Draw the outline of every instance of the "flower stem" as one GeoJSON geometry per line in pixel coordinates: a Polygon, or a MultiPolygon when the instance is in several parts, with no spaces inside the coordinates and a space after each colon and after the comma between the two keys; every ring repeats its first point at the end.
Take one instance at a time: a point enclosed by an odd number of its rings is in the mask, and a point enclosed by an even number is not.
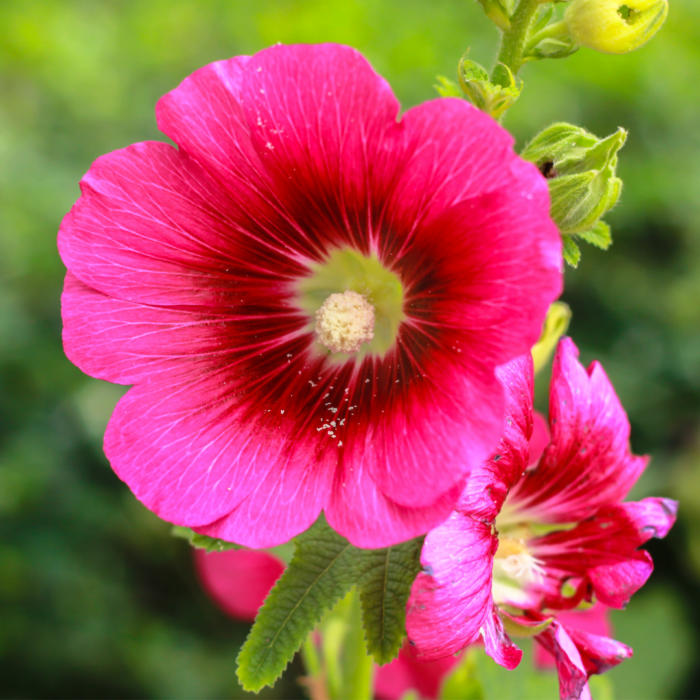
{"type": "Polygon", "coordinates": [[[521,0],[511,19],[511,28],[504,32],[501,45],[497,59],[497,65],[492,76],[493,82],[498,82],[498,73],[497,69],[499,63],[505,64],[515,76],[523,64],[523,56],[528,38],[529,31],[542,0],[521,0]]]}

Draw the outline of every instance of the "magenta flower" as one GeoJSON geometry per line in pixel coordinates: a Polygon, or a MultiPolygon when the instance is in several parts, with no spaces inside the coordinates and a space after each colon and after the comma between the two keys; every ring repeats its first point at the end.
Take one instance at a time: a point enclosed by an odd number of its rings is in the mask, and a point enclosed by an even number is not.
{"type": "Polygon", "coordinates": [[[577,360],[578,352],[571,339],[561,340],[555,357],[550,396],[550,442],[542,439],[547,427],[533,412],[532,357],[519,358],[498,370],[507,393],[507,415],[504,434],[496,454],[470,477],[456,508],[446,522],[427,534],[421,557],[424,569],[414,584],[408,606],[408,632],[418,658],[435,659],[451,654],[482,637],[488,654],[507,669],[516,667],[522,654],[509,637],[506,630],[535,632],[535,640],[556,658],[562,698],[585,697],[589,674],[601,672],[632,654],[628,647],[605,637],[566,626],[567,617],[557,618],[557,611],[567,611],[594,600],[619,609],[648,578],[653,567],[650,555],[639,547],[652,537],[664,537],[674,522],[677,503],[668,499],[652,498],[630,503],[621,502],[649,461],[630,453],[628,420],[601,366],[595,362],[586,371],[577,360]]]}
{"type": "Polygon", "coordinates": [[[114,469],[145,505],[167,521],[252,547],[274,546],[307,529],[323,509],[330,524],[358,547],[388,546],[425,532],[449,515],[468,471],[486,459],[498,442],[505,402],[494,368],[527,351],[537,339],[546,310],[561,290],[561,243],[548,214],[547,185],[536,169],[513,154],[511,137],[487,116],[459,99],[438,99],[409,110],[399,119],[399,105],[386,82],[352,49],[336,45],[281,46],[203,67],[158,102],[158,125],[179,147],[149,141],[98,158],[81,183],[82,196],[60,226],[59,249],[68,271],[63,299],[64,339],[67,356],[90,376],[134,386],[117,406],[106,433],[104,449],[114,469]]]}
{"type": "Polygon", "coordinates": [[[208,553],[201,549],[194,549],[194,556],[197,573],[203,587],[212,599],[231,617],[246,622],[253,622],[268,593],[282,574],[285,567],[284,563],[274,556],[264,551],[242,549],[208,553]]]}

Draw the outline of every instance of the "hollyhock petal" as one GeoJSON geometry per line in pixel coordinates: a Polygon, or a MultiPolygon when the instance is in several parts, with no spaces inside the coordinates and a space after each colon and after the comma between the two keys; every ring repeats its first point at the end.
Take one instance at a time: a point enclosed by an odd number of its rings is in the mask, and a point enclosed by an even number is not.
{"type": "Polygon", "coordinates": [[[644,469],[649,459],[632,455],[629,449],[630,426],[623,408],[601,366],[594,362],[586,372],[578,361],[578,349],[568,337],[561,340],[554,359],[550,399],[551,440],[536,468],[529,470],[510,495],[509,504],[520,512],[522,518],[544,522],[575,522],[591,516],[603,506],[622,500],[644,469]]]}
{"type": "Polygon", "coordinates": [[[644,585],[653,571],[653,562],[648,552],[642,550],[634,553],[628,560],[614,564],[598,566],[590,570],[588,575],[598,600],[612,608],[623,609],[632,595],[644,585]]]}
{"type": "Polygon", "coordinates": [[[71,361],[91,376],[121,384],[131,384],[155,379],[164,373],[172,376],[193,374],[212,361],[230,359],[231,351],[227,348],[231,325],[240,319],[235,315],[206,313],[196,310],[149,306],[110,297],[87,286],[68,271],[62,297],[63,337],[65,353],[71,361]]]}
{"type": "Polygon", "coordinates": [[[413,584],[407,608],[407,633],[412,645],[412,652],[416,658],[427,661],[438,659],[453,654],[479,638],[481,630],[486,626],[494,630],[496,624],[493,620],[494,606],[491,590],[493,555],[497,546],[497,540],[490,526],[455,512],[441,525],[427,534],[420,559],[424,568],[413,584]]]}
{"type": "Polygon", "coordinates": [[[191,305],[234,308],[250,294],[256,280],[241,279],[241,256],[248,256],[247,273],[262,274],[268,287],[285,275],[301,274],[306,270],[286,253],[265,247],[267,258],[265,270],[252,270],[254,259],[250,237],[242,236],[238,205],[192,158],[167,144],[151,142],[134,145],[98,158],[81,182],[82,196],[62,222],[58,242],[60,254],[68,269],[87,285],[115,298],[142,303],[170,306],[191,305]]]}
{"type": "Polygon", "coordinates": [[[374,685],[375,695],[379,700],[400,700],[409,690],[416,690],[421,698],[432,700],[438,698],[442,682],[455,665],[459,662],[459,657],[453,655],[430,662],[424,662],[412,656],[408,646],[404,645],[400,651],[398,657],[390,663],[377,669],[374,685]]]}
{"type": "Polygon", "coordinates": [[[482,630],[482,634],[486,653],[500,665],[509,670],[512,670],[518,666],[522,658],[522,652],[510,639],[506,633],[502,622],[498,612],[495,607],[486,616],[482,630]]]}
{"type": "MultiPolygon", "coordinates": [[[[556,611],[557,620],[569,631],[570,636],[577,630],[592,635],[596,635],[600,637],[611,637],[612,631],[608,613],[608,608],[599,602],[585,610],[556,611]]],[[[534,656],[536,665],[541,668],[555,667],[555,659],[540,645],[534,645],[534,656]]]]}
{"type": "Polygon", "coordinates": [[[272,547],[285,542],[311,527],[320,514],[324,504],[328,501],[330,488],[329,477],[333,472],[329,465],[321,463],[316,469],[305,469],[303,452],[299,454],[293,453],[283,461],[278,461],[240,504],[227,515],[213,523],[194,528],[199,533],[255,548],[272,547]]]}
{"type": "Polygon", "coordinates": [[[633,651],[630,647],[607,637],[569,628],[566,630],[579,651],[585,668],[589,676],[593,674],[601,674],[625,660],[632,657],[633,651]]]}
{"type": "Polygon", "coordinates": [[[204,66],[185,79],[176,89],[163,96],[157,103],[156,112],[159,129],[168,136],[183,150],[196,160],[230,191],[237,192],[242,186],[247,193],[263,183],[262,164],[253,145],[242,101],[242,84],[245,66],[250,62],[250,56],[239,56],[204,66]]]}
{"type": "Polygon", "coordinates": [[[579,651],[564,627],[555,619],[545,631],[535,637],[536,641],[544,647],[555,659],[559,678],[560,694],[561,700],[579,700],[585,696],[588,674],[585,668],[579,651]]]}
{"type": "Polygon", "coordinates": [[[443,522],[450,514],[461,489],[461,484],[445,494],[432,505],[424,508],[410,508],[396,504],[379,491],[368,471],[366,464],[359,460],[346,462],[342,459],[330,499],[325,509],[326,518],[333,529],[342,533],[354,546],[371,549],[401,543],[424,533],[443,522]],[[373,528],[367,528],[367,523],[373,523],[373,528]]]}
{"type": "Polygon", "coordinates": [[[197,573],[205,590],[224,611],[236,619],[248,622],[253,621],[270,590],[284,571],[284,563],[266,552],[250,550],[235,550],[208,553],[200,549],[194,549],[194,555],[197,573]]]}
{"type": "MultiPolygon", "coordinates": [[[[505,186],[510,183],[514,175],[511,170],[515,163],[524,162],[514,157],[512,149],[513,138],[506,131],[495,129],[493,119],[463,100],[448,98],[430,101],[409,109],[402,117],[400,125],[405,161],[402,173],[397,182],[394,195],[396,201],[402,203],[396,209],[395,225],[408,228],[456,203],[505,186]],[[487,139],[491,145],[488,150],[480,149],[479,144],[487,139]]],[[[544,179],[527,177],[523,179],[537,181],[544,179]]]]}
{"type": "Polygon", "coordinates": [[[372,475],[381,490],[398,503],[406,505],[425,505],[423,494],[432,488],[443,492],[454,485],[446,466],[461,463],[466,468],[484,461],[496,446],[503,413],[500,384],[475,367],[475,361],[496,366],[528,352],[538,336],[547,307],[543,300],[559,293],[559,270],[524,241],[540,236],[541,246],[558,249],[557,230],[546,223],[543,230],[530,201],[515,194],[498,191],[456,205],[417,232],[410,250],[397,262],[406,278],[417,281],[405,291],[405,303],[412,315],[403,325],[402,346],[411,352],[402,364],[413,368],[419,383],[427,378],[440,392],[431,392],[427,402],[415,401],[411,414],[422,413],[420,425],[426,425],[425,433],[442,436],[440,440],[430,439],[435,455],[415,453],[423,442],[415,440],[411,447],[414,456],[399,454],[405,442],[392,443],[406,431],[406,424],[397,420],[387,435],[388,459],[378,459],[372,475]],[[407,478],[406,469],[412,462],[423,466],[407,478]],[[393,453],[405,471],[394,469],[393,453]],[[438,252],[433,242],[439,238],[444,242],[438,252]],[[467,414],[471,422],[456,425],[467,414]],[[469,406],[481,405],[478,416],[469,406]],[[433,267],[424,264],[430,257],[433,267]],[[540,228],[535,235],[532,226],[540,228]]]}
{"type": "Polygon", "coordinates": [[[547,419],[535,410],[532,435],[530,439],[530,454],[528,466],[536,465],[541,458],[544,451],[551,439],[547,419]]]}
{"type": "MultiPolygon", "coordinates": [[[[144,504],[165,520],[190,527],[208,525],[228,514],[254,492],[274,505],[279,499],[297,499],[293,511],[281,517],[302,518],[307,527],[314,521],[327,497],[333,470],[322,462],[314,469],[308,469],[309,450],[314,451],[314,445],[299,439],[291,442],[285,431],[293,427],[283,421],[284,416],[270,414],[267,424],[246,420],[242,407],[232,401],[227,384],[228,376],[225,368],[205,375],[184,378],[177,382],[165,378],[135,386],[121,399],[109,423],[105,437],[105,451],[114,469],[144,504]],[[261,484],[271,489],[269,494],[260,494],[261,484]]],[[[261,544],[231,539],[247,546],[267,546],[271,543],[261,544]]],[[[287,535],[287,539],[305,529],[303,524],[287,535]]],[[[264,516],[256,513],[256,520],[264,516]]]]}
{"type": "Polygon", "coordinates": [[[492,458],[471,473],[456,505],[456,510],[477,519],[492,522],[498,513],[509,490],[525,469],[529,461],[530,441],[533,431],[533,383],[534,373],[531,355],[526,354],[497,369],[497,376],[505,390],[506,402],[506,413],[503,429],[503,436],[492,458]]]}
{"type": "Polygon", "coordinates": [[[253,143],[277,192],[288,210],[299,224],[300,232],[319,242],[316,259],[323,257],[324,242],[319,237],[331,239],[336,246],[351,243],[364,253],[368,253],[373,235],[372,224],[381,213],[373,209],[382,207],[401,161],[396,159],[396,149],[384,141],[395,128],[400,106],[387,82],[377,74],[359,52],[349,47],[330,44],[309,46],[273,46],[255,55],[247,65],[242,86],[242,105],[247,117],[253,143]]]}
{"type": "MultiPolygon", "coordinates": [[[[669,499],[649,498],[638,502],[618,504],[601,509],[595,517],[580,523],[572,529],[555,532],[530,540],[529,545],[533,554],[543,561],[547,575],[562,582],[571,577],[590,579],[600,601],[613,607],[622,607],[633,593],[647,580],[652,570],[651,558],[647,554],[636,549],[653,537],[664,537],[674,522],[677,504],[669,499]]],[[[549,605],[555,605],[560,596],[556,594],[547,598],[549,605]]]]}

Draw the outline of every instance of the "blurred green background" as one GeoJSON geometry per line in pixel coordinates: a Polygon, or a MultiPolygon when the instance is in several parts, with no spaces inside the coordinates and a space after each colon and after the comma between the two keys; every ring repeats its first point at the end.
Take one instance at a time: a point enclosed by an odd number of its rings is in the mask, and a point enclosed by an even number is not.
{"type": "MultiPolygon", "coordinates": [[[[202,64],[283,42],[343,42],[359,48],[391,83],[405,107],[433,97],[436,73],[453,78],[458,59],[469,46],[475,59],[488,64],[495,52],[497,32],[469,0],[3,0],[0,9],[0,696],[18,698],[206,698],[242,696],[235,679],[235,657],[248,629],[224,617],[198,588],[187,543],[169,538],[169,527],[139,505],[110,469],[100,449],[104,426],[122,389],[86,377],[66,360],[61,348],[60,297],[64,269],[54,246],[58,223],[78,196],[78,181],[97,156],[137,141],[160,138],[154,119],[154,102],[202,64]]],[[[569,59],[529,65],[523,73],[527,88],[507,119],[520,144],[555,119],[577,122],[602,136],[622,125],[631,131],[619,167],[626,186],[621,203],[609,217],[616,243],[607,254],[585,246],[579,270],[568,269],[565,297],[575,312],[571,330],[585,361],[601,359],[632,418],[634,450],[653,454],[653,463],[634,494],[680,497],[682,517],[667,540],[650,544],[657,568],[649,584],[614,621],[618,638],[634,646],[636,657],[610,673],[618,700],[700,697],[700,670],[697,648],[700,625],[700,80],[700,4],[695,0],[672,0],[669,20],[655,41],[632,55],[611,58],[583,49],[569,59]]],[[[301,696],[293,678],[302,670],[297,666],[266,697],[301,696]]]]}

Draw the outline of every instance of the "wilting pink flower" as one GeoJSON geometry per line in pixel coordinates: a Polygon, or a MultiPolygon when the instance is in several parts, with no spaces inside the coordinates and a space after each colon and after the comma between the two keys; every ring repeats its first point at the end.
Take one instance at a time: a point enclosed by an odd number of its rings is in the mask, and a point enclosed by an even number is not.
{"type": "Polygon", "coordinates": [[[195,549],[194,554],[197,573],[204,588],[216,603],[231,616],[241,621],[252,622],[270,590],[284,571],[284,563],[272,555],[264,551],[250,550],[232,550],[208,553],[200,549],[195,549]]]}
{"type": "Polygon", "coordinates": [[[466,473],[489,455],[499,437],[505,402],[494,368],[527,351],[537,339],[547,307],[561,289],[560,239],[548,215],[548,188],[537,170],[513,154],[511,137],[491,119],[460,99],[435,99],[399,115],[399,105],[388,85],[355,50],[337,45],[281,46],[205,66],[160,100],[157,110],[158,127],[179,146],[152,142],[137,144],[97,159],[81,183],[82,195],[60,227],[59,249],[68,271],[63,299],[64,341],[67,356],[90,376],[134,386],[119,403],[107,429],[104,447],[114,469],[146,506],[168,521],[251,547],[273,546],[308,528],[323,509],[331,526],[359,547],[390,545],[427,531],[451,511],[466,473]]]}
{"type": "Polygon", "coordinates": [[[418,658],[435,659],[451,654],[482,637],[488,654],[504,667],[515,668],[522,654],[506,633],[506,627],[517,631],[551,621],[534,639],[556,658],[562,698],[586,697],[589,674],[601,672],[632,654],[630,649],[616,641],[567,626],[567,615],[559,619],[557,613],[595,600],[619,609],[652,573],[650,554],[638,548],[652,537],[664,537],[674,522],[677,503],[666,499],[648,498],[636,503],[621,502],[649,461],[630,453],[628,420],[601,366],[594,362],[587,371],[577,362],[578,351],[570,339],[562,340],[555,356],[550,397],[550,441],[541,455],[531,450],[546,429],[532,409],[532,362],[529,355],[498,369],[507,394],[507,415],[503,437],[496,454],[471,476],[452,516],[426,536],[421,560],[425,568],[414,584],[409,604],[407,628],[418,658]]]}
{"type": "MultiPolygon", "coordinates": [[[[198,549],[194,553],[197,573],[206,592],[230,617],[247,622],[252,622],[270,590],[284,570],[284,564],[268,552],[256,550],[234,550],[208,553],[198,549]]],[[[417,690],[422,698],[430,699],[437,698],[442,681],[459,660],[455,655],[431,662],[425,662],[415,659],[405,646],[394,661],[376,669],[374,684],[377,700],[398,700],[409,690],[417,690]]]]}

